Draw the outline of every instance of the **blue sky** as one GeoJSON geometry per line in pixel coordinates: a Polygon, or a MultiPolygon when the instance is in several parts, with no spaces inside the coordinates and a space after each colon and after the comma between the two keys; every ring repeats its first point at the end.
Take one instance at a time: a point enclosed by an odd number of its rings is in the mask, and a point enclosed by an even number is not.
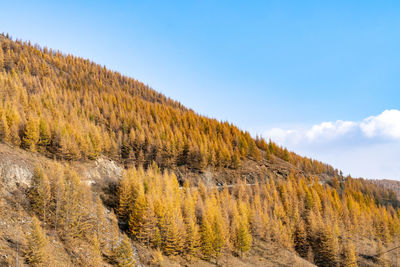
{"type": "Polygon", "coordinates": [[[49,1],[1,2],[0,32],[7,32],[15,38],[26,40],[89,59],[142,81],[202,114],[232,122],[244,129],[270,137],[293,150],[328,162],[357,176],[400,179],[400,164],[392,158],[399,158],[400,136],[386,134],[380,127],[377,135],[370,136],[361,126],[369,116],[375,116],[376,121],[390,128],[399,120],[396,112],[399,108],[400,90],[400,1],[219,1],[203,0],[199,1],[112,1],[69,1],[53,3],[49,1]],[[310,131],[324,122],[332,123],[332,127],[325,127],[317,139],[309,139],[310,131]],[[353,130],[338,133],[338,120],[355,123],[353,130]],[[385,110],[390,111],[388,116],[382,115],[385,110]]]}

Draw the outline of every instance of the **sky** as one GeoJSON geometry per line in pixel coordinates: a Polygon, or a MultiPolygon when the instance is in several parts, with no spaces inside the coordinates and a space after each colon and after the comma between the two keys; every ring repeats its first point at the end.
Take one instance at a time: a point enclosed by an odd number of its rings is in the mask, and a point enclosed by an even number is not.
{"type": "Polygon", "coordinates": [[[8,33],[14,38],[25,40],[88,59],[141,81],[203,115],[231,122],[254,135],[258,134],[271,139],[298,153],[324,161],[356,177],[400,179],[400,13],[400,1],[217,1],[213,0],[157,1],[11,1],[1,1],[0,32],[8,33]]]}

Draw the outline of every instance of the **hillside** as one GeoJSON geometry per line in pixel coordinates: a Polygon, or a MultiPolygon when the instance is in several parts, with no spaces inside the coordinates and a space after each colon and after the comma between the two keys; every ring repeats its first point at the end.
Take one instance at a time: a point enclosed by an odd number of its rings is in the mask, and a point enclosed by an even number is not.
{"type": "Polygon", "coordinates": [[[0,83],[1,91],[0,114],[0,136],[2,141],[60,159],[73,160],[96,159],[101,153],[127,165],[131,164],[148,166],[155,162],[162,168],[173,168],[177,166],[186,166],[193,170],[202,170],[208,167],[215,168],[240,168],[243,159],[260,160],[271,155],[277,156],[307,172],[335,174],[335,170],[331,166],[298,156],[262,139],[254,140],[249,133],[240,130],[232,124],[201,116],[158,93],[136,80],[126,77],[86,60],[18,41],[14,42],[0,35],[1,48],[0,53],[0,83]]]}
{"type": "Polygon", "coordinates": [[[111,71],[92,62],[56,51],[0,36],[0,167],[1,171],[0,218],[0,265],[65,266],[133,266],[135,262],[144,265],[183,266],[232,265],[245,266],[382,266],[395,263],[395,253],[381,253],[395,246],[400,236],[400,203],[393,191],[370,181],[343,176],[330,165],[300,156],[261,138],[255,138],[231,124],[202,116],[133,79],[111,71]]]}

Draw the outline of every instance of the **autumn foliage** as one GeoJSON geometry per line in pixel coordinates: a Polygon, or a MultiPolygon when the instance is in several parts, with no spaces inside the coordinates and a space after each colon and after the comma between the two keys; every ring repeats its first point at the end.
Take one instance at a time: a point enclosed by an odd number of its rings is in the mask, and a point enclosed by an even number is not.
{"type": "Polygon", "coordinates": [[[291,175],[286,179],[271,178],[264,184],[247,185],[244,181],[240,181],[233,187],[207,187],[203,185],[191,186],[187,183],[180,187],[175,176],[166,172],[162,173],[156,166],[145,171],[141,168],[127,170],[120,181],[118,193],[119,200],[118,213],[121,220],[127,224],[126,230],[131,238],[150,247],[160,249],[167,255],[177,255],[201,257],[207,260],[216,260],[225,253],[233,253],[242,257],[251,249],[255,240],[262,240],[296,252],[301,256],[321,266],[356,266],[356,252],[352,241],[364,239],[377,240],[387,244],[400,236],[400,222],[399,213],[390,205],[386,207],[378,204],[376,199],[368,188],[368,183],[362,180],[356,180],[349,177],[339,182],[340,189],[336,189],[327,184],[323,185],[315,177],[295,177],[291,175]]]}
{"type": "Polygon", "coordinates": [[[336,171],[332,167],[317,161],[301,157],[261,138],[253,139],[249,133],[240,130],[228,122],[222,122],[202,116],[174,101],[158,93],[142,83],[89,61],[25,42],[14,41],[0,34],[0,140],[4,142],[53,157],[66,160],[95,159],[102,154],[129,165],[148,166],[155,162],[162,168],[172,168],[183,165],[195,170],[201,170],[207,167],[216,167],[239,168],[243,159],[259,160],[273,156],[279,157],[308,172],[332,174],[336,171]]]}
{"type": "MultiPolygon", "coordinates": [[[[260,137],[255,138],[231,124],[202,116],[133,79],[86,60],[25,42],[15,41],[0,34],[0,141],[56,160],[47,166],[35,166],[30,188],[25,191],[27,211],[33,218],[25,238],[24,253],[26,263],[38,266],[51,265],[53,260],[48,248],[50,238],[62,243],[74,266],[100,266],[104,263],[117,266],[135,266],[133,241],[168,257],[189,259],[198,258],[218,264],[224,255],[233,255],[244,258],[261,242],[284,249],[320,266],[357,266],[359,252],[356,244],[366,239],[377,244],[378,251],[399,238],[400,230],[399,201],[394,193],[365,180],[345,177],[331,166],[312,159],[302,157],[260,137]],[[296,173],[266,176],[250,184],[240,179],[230,186],[195,183],[182,175],[178,180],[174,173],[181,165],[193,173],[227,168],[240,169],[247,160],[261,164],[275,162],[290,166],[296,173]],[[94,192],[90,186],[81,182],[81,177],[68,162],[96,159],[102,155],[124,164],[123,178],[94,192]],[[105,205],[99,195],[110,198],[105,205]],[[328,178],[320,181],[321,176],[328,178]]],[[[0,186],[0,216],[6,201],[0,186]]],[[[383,267],[388,262],[381,252],[376,259],[383,267]]]]}

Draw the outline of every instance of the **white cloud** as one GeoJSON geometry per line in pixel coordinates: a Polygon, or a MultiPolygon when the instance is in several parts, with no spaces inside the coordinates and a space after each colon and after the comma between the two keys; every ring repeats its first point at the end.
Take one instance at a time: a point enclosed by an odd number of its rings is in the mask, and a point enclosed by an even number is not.
{"type": "Polygon", "coordinates": [[[367,140],[375,139],[376,140],[400,140],[400,111],[394,109],[392,110],[386,110],[382,113],[376,116],[371,116],[361,121],[345,121],[339,120],[335,122],[323,122],[304,129],[292,129],[288,130],[279,128],[274,128],[263,133],[264,136],[280,143],[298,144],[299,143],[325,143],[337,141],[338,139],[359,138],[363,138],[367,140]]]}
{"type": "Polygon", "coordinates": [[[396,139],[400,139],[400,110],[386,110],[378,116],[372,116],[365,119],[361,124],[360,122],[360,127],[365,135],[370,138],[374,137],[378,137],[396,139]]]}
{"type": "Polygon", "coordinates": [[[333,122],[324,122],[318,125],[316,125],[312,126],[312,128],[306,131],[305,136],[307,140],[311,142],[316,141],[321,139],[330,140],[343,136],[353,131],[357,126],[358,125],[354,122],[337,120],[339,121],[333,122]]]}
{"type": "Polygon", "coordinates": [[[400,110],[393,109],[387,110],[376,116],[371,116],[360,121],[344,121],[340,120],[332,122],[325,122],[307,127],[294,127],[290,129],[274,128],[264,132],[263,136],[271,139],[279,144],[283,145],[296,152],[303,155],[315,158],[328,163],[354,176],[359,176],[369,178],[377,178],[400,179],[400,164],[397,162],[400,157],[400,110]]]}

